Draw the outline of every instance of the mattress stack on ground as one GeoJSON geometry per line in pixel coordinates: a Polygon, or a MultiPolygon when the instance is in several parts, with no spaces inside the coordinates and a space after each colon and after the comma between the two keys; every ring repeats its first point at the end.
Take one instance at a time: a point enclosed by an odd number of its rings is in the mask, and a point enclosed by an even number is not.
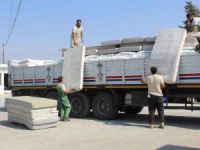
{"type": "Polygon", "coordinates": [[[52,127],[56,127],[59,119],[58,116],[57,105],[57,101],[55,100],[43,98],[34,97],[26,96],[21,96],[23,97],[18,97],[6,98],[5,103],[8,113],[8,121],[17,123],[22,124],[29,128],[30,129],[36,130],[37,129],[43,129],[52,127]]]}
{"type": "Polygon", "coordinates": [[[179,66],[180,58],[185,41],[186,37],[186,30],[177,28],[172,28],[174,29],[166,29],[161,31],[156,39],[156,41],[151,54],[150,62],[150,66],[155,66],[158,68],[158,72],[164,77],[165,82],[170,83],[175,83],[177,76],[179,66]]]}
{"type": "Polygon", "coordinates": [[[83,76],[84,68],[85,50],[85,46],[81,46],[83,47],[80,47],[68,49],[67,50],[64,54],[64,58],[63,71],[64,83],[67,89],[69,90],[73,90],[78,91],[82,90],[83,86],[83,76]]]}

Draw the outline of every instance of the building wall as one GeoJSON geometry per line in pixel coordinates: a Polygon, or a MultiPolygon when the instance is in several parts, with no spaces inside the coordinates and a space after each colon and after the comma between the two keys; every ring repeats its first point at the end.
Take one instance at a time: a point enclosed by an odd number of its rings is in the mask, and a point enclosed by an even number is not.
{"type": "Polygon", "coordinates": [[[7,64],[0,64],[0,94],[3,94],[4,92],[4,74],[7,73],[8,73],[8,68],[7,64]]]}

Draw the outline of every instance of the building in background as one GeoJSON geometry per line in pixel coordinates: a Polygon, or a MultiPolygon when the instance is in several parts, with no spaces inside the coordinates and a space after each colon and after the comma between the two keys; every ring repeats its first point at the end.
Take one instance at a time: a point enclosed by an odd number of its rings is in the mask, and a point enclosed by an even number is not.
{"type": "Polygon", "coordinates": [[[8,65],[6,64],[0,64],[0,94],[4,94],[4,92],[8,85],[7,81],[8,75],[8,65]]]}

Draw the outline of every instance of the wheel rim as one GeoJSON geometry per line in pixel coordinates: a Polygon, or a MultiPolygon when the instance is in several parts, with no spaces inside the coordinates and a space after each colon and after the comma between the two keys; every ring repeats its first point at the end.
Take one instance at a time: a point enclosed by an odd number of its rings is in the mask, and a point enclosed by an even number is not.
{"type": "Polygon", "coordinates": [[[104,100],[102,100],[100,104],[100,107],[99,108],[101,112],[105,113],[109,113],[111,110],[111,105],[108,101],[104,100]]]}
{"type": "Polygon", "coordinates": [[[74,113],[78,113],[82,110],[81,103],[80,99],[78,98],[73,98],[71,101],[72,110],[74,113]]]}

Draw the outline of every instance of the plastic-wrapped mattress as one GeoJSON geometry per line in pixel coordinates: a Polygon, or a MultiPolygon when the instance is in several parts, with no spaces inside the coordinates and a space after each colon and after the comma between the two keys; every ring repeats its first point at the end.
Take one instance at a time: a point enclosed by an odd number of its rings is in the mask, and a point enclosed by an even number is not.
{"type": "Polygon", "coordinates": [[[172,28],[174,29],[169,29],[161,30],[157,38],[151,54],[150,62],[150,66],[155,66],[158,68],[158,72],[164,77],[165,82],[170,83],[175,83],[177,76],[179,65],[181,55],[183,47],[185,42],[186,36],[186,30],[178,28],[172,28]]]}
{"type": "Polygon", "coordinates": [[[64,61],[62,73],[63,73],[65,83],[64,81],[64,83],[67,89],[72,89],[78,91],[82,90],[83,86],[83,76],[85,52],[85,46],[81,46],[83,47],[72,48],[67,50],[64,54],[64,61]]]}

